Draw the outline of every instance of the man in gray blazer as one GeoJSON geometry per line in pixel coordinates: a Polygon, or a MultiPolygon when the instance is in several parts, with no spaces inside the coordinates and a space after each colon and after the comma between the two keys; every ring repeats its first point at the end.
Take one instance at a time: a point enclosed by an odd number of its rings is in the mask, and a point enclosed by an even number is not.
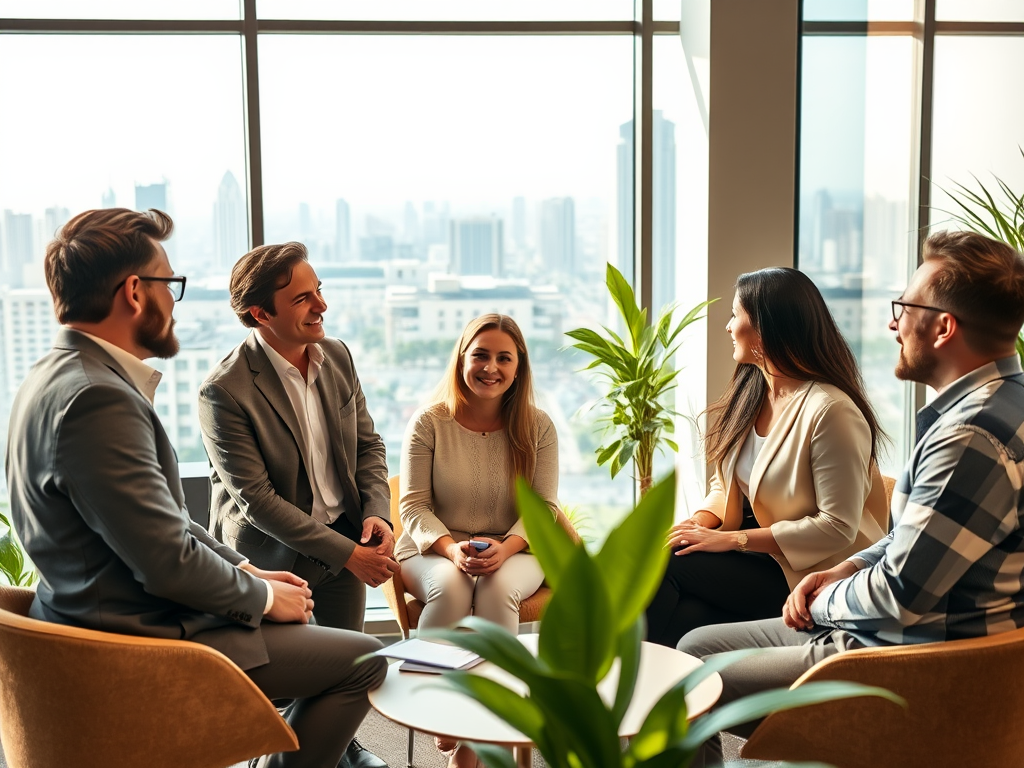
{"type": "Polygon", "coordinates": [[[296,699],[287,718],[299,737],[300,751],[262,758],[261,766],[336,767],[368,708],[366,690],[380,684],[387,669],[382,658],[354,667],[353,660],[380,647],[378,641],[361,634],[307,624],[314,606],[307,583],[289,572],[260,570],[191,521],[185,508],[175,453],[151,403],[161,375],[141,361],[150,357],[173,357],[178,349],[171,309],[184,292],[186,278],[174,275],[161,243],[174,227],[165,213],[109,209],[82,213],[68,222],[47,249],[44,265],[57,317],[63,326],[52,351],[31,369],[14,402],[8,436],[7,473],[13,523],[42,579],[29,614],[35,618],[97,630],[194,641],[219,649],[241,667],[268,697],[296,699]]]}
{"type": "MultiPolygon", "coordinates": [[[[212,486],[210,532],[262,568],[289,571],[310,584],[316,606],[312,614],[318,624],[352,630],[362,630],[365,604],[365,585],[379,586],[396,571],[385,448],[371,420],[349,350],[341,340],[324,338],[323,317],[326,307],[318,278],[301,243],[260,246],[241,258],[232,271],[230,286],[232,308],[252,333],[213,370],[200,389],[200,428],[210,461],[212,486]]],[[[385,764],[354,742],[345,759],[349,768],[379,768],[385,764]]]]}

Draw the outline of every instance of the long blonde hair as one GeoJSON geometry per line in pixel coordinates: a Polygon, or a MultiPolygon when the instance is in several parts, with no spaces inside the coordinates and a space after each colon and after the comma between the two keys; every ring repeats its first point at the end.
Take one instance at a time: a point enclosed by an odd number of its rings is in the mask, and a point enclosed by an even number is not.
{"type": "Polygon", "coordinates": [[[445,372],[431,398],[431,403],[445,405],[453,419],[468,403],[462,373],[464,355],[475,338],[482,332],[494,329],[508,334],[515,344],[518,356],[518,366],[515,379],[502,397],[501,414],[510,450],[511,462],[509,477],[511,484],[520,476],[532,483],[536,462],[536,412],[529,359],[524,337],[517,323],[510,316],[492,313],[475,318],[468,323],[454,348],[445,372]]]}

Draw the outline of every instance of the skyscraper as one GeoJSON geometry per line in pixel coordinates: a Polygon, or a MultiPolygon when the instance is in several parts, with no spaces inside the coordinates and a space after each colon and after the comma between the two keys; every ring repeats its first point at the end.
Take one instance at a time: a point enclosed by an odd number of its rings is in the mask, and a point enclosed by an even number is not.
{"type": "Polygon", "coordinates": [[[138,211],[145,211],[151,209],[157,209],[168,213],[167,200],[167,182],[166,181],[157,184],[143,185],[135,184],[135,209],[138,211]]]}
{"type": "Polygon", "coordinates": [[[225,172],[218,188],[217,198],[214,207],[215,259],[217,269],[229,269],[248,249],[247,216],[245,201],[240,187],[231,170],[225,172]]]}
{"type": "Polygon", "coordinates": [[[351,214],[349,204],[343,199],[337,199],[336,204],[336,215],[335,260],[341,262],[350,260],[352,256],[351,247],[351,214]]]}
{"type": "Polygon", "coordinates": [[[2,263],[5,283],[12,287],[21,287],[23,282],[24,265],[29,264],[33,259],[33,230],[31,214],[18,214],[8,209],[4,211],[3,232],[3,244],[2,263]]]}
{"type": "Polygon", "coordinates": [[[520,254],[525,251],[526,245],[526,233],[527,229],[526,220],[526,202],[524,196],[518,196],[513,199],[512,208],[512,220],[511,227],[512,245],[515,252],[520,254]]]}
{"type": "Polygon", "coordinates": [[[109,187],[102,195],[102,208],[112,208],[116,207],[116,195],[112,187],[109,187]]]}
{"type": "MultiPolygon", "coordinates": [[[[659,109],[653,112],[653,229],[652,302],[654,315],[665,305],[675,300],[676,256],[676,179],[675,124],[665,119],[659,109]]],[[[620,142],[617,148],[617,164],[618,186],[617,198],[618,218],[618,241],[617,266],[629,280],[633,275],[634,224],[633,220],[634,146],[634,125],[631,121],[620,127],[620,142]]]]}
{"type": "Polygon", "coordinates": [[[70,214],[68,209],[60,206],[55,206],[45,209],[43,223],[43,234],[44,242],[48,243],[54,237],[56,233],[70,218],[70,214]]]}
{"type": "Polygon", "coordinates": [[[545,200],[541,203],[540,220],[540,251],[543,265],[545,269],[565,275],[577,275],[576,252],[575,211],[574,200],[570,197],[559,197],[545,200]]]}
{"type": "Polygon", "coordinates": [[[489,217],[475,217],[453,220],[451,224],[451,242],[452,262],[456,273],[460,275],[488,275],[496,277],[501,276],[503,265],[503,221],[495,216],[489,217]]]}

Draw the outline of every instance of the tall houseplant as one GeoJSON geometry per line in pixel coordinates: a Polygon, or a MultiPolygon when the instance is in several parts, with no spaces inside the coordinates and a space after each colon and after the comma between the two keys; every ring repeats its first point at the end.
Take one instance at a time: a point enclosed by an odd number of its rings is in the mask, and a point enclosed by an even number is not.
{"type": "MultiPolygon", "coordinates": [[[[957,182],[953,191],[943,190],[960,209],[947,212],[959,223],[972,230],[1008,244],[1024,254],[1024,193],[1017,194],[1000,177],[994,176],[995,180],[1005,200],[1002,204],[991,191],[974,176],[981,193],[976,192],[957,182]]],[[[1018,355],[1024,366],[1024,329],[1017,337],[1016,347],[1018,355]]],[[[1024,148],[1018,148],[1024,158],[1024,148]]]]}
{"type": "Polygon", "coordinates": [[[608,263],[606,281],[608,290],[623,319],[625,340],[609,328],[604,328],[606,336],[587,328],[578,328],[565,334],[577,342],[570,346],[594,357],[584,370],[597,369],[606,380],[606,392],[590,406],[605,405],[607,413],[598,419],[613,440],[596,449],[598,466],[609,463],[613,479],[632,458],[642,498],[652,485],[654,453],[663,446],[678,452],[678,445],[662,433],[674,433],[674,417],[680,415],[665,402],[667,393],[674,389],[679,371],[673,367],[672,360],[679,346],[678,337],[685,328],[703,317],[698,314],[714,300],[702,302],[689,311],[680,321],[674,322],[675,304],[663,308],[653,324],[647,323],[647,310],[639,308],[632,289],[621,273],[608,263]]]}
{"type": "MultiPolygon", "coordinates": [[[[824,682],[756,694],[733,702],[689,722],[684,697],[700,681],[748,651],[725,654],[699,668],[665,694],[652,708],[638,734],[623,749],[617,734],[636,684],[643,631],[643,611],[659,585],[669,554],[668,548],[650,544],[663,541],[672,521],[675,481],[671,476],[653,487],[594,555],[575,543],[553,519],[548,506],[520,480],[518,489],[519,509],[534,552],[554,593],[541,623],[537,658],[533,657],[514,636],[492,623],[471,616],[460,621],[459,629],[430,633],[479,654],[526,684],[530,692],[525,697],[488,678],[465,672],[445,673],[450,683],[526,735],[540,751],[550,768],[682,768],[689,764],[700,745],[716,732],[779,710],[844,697],[873,695],[903,702],[888,691],[845,682],[824,682]],[[619,660],[619,678],[613,703],[605,704],[596,685],[609,672],[615,660],[619,660]]],[[[491,768],[515,768],[511,755],[498,746],[474,743],[472,747],[491,768]]]]}

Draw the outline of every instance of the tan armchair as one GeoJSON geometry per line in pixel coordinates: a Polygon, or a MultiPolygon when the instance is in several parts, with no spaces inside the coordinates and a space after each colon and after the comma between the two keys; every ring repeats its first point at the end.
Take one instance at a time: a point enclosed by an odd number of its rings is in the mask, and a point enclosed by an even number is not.
{"type": "MultiPolygon", "coordinates": [[[[385,597],[395,616],[405,638],[410,637],[410,631],[417,628],[420,615],[424,607],[423,603],[407,593],[400,573],[381,586],[385,597]]],[[[551,593],[549,588],[542,585],[534,594],[523,601],[520,606],[520,623],[539,621],[551,593]]],[[[399,475],[388,478],[391,491],[391,508],[390,515],[396,540],[403,530],[399,512],[399,475]]],[[[580,538],[567,517],[559,510],[557,514],[557,520],[575,542],[579,542],[580,538]]]]}
{"type": "Polygon", "coordinates": [[[27,618],[34,593],[29,589],[0,586],[0,738],[10,768],[111,768],[115,766],[146,766],[150,768],[224,768],[252,757],[298,749],[296,735],[262,693],[239,668],[219,652],[197,643],[130,636],[82,629],[27,618]]]}
{"type": "Polygon", "coordinates": [[[819,663],[794,683],[794,687],[811,681],[847,680],[886,688],[905,698],[909,706],[905,710],[889,701],[868,697],[838,701],[772,714],[765,719],[742,748],[742,758],[767,760],[818,761],[846,768],[907,768],[911,766],[948,767],[1020,765],[1024,754],[1024,684],[1024,629],[982,638],[918,645],[862,649],[839,654],[819,663]]]}

